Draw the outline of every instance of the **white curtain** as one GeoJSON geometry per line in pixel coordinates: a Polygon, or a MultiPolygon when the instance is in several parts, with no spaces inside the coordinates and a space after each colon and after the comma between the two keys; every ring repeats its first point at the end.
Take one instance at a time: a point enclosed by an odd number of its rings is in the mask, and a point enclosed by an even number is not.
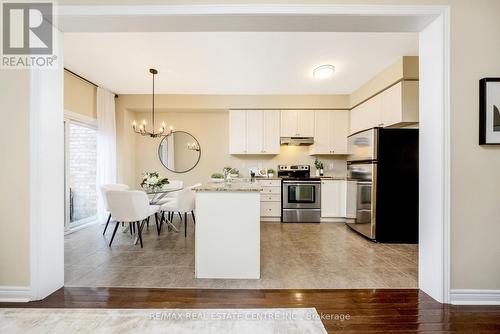
{"type": "Polygon", "coordinates": [[[115,99],[114,94],[98,86],[97,91],[97,122],[98,126],[97,141],[97,171],[96,176],[97,180],[96,184],[98,197],[97,208],[97,213],[99,221],[104,222],[107,218],[107,214],[101,194],[100,187],[105,184],[116,183],[116,142],[115,119],[115,99]]]}

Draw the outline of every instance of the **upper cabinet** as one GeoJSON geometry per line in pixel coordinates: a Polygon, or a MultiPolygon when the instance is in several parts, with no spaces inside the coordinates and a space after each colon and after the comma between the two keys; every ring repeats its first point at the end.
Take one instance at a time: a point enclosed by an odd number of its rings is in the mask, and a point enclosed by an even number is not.
{"type": "Polygon", "coordinates": [[[381,93],[381,102],[382,106],[381,111],[381,126],[388,127],[414,123],[418,123],[419,119],[419,85],[418,81],[402,81],[381,93]]]}
{"type": "Polygon", "coordinates": [[[279,154],[280,146],[280,112],[277,110],[229,110],[229,154],[279,154]]]}
{"type": "Polygon", "coordinates": [[[314,137],[314,111],[308,110],[281,110],[281,137],[314,137]]]}
{"type": "Polygon", "coordinates": [[[416,123],[418,123],[418,81],[401,81],[352,109],[350,113],[350,134],[370,128],[375,127],[396,127],[416,123]]]}
{"type": "Polygon", "coordinates": [[[349,124],[349,110],[319,110],[314,112],[314,143],[310,148],[310,155],[331,154],[348,154],[347,140],[349,124]]]}

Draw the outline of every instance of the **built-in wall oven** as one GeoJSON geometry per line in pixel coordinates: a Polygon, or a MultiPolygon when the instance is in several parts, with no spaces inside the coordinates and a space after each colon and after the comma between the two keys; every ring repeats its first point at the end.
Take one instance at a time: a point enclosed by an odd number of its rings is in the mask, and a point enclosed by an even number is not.
{"type": "Polygon", "coordinates": [[[282,222],[286,223],[291,222],[320,222],[321,210],[320,204],[321,202],[321,183],[319,179],[282,179],[282,222]]]}

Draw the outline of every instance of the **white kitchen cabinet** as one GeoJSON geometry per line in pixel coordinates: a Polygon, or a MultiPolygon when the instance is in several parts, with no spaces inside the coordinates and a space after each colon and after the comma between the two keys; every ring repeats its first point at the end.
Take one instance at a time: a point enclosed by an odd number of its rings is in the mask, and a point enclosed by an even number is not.
{"type": "Polygon", "coordinates": [[[263,111],[259,110],[248,110],[246,116],[246,154],[261,154],[263,150],[263,142],[264,130],[263,121],[264,123],[263,111]]]}
{"type": "Polygon", "coordinates": [[[267,110],[263,112],[263,138],[262,149],[264,154],[280,154],[280,110],[267,110]]]}
{"type": "Polygon", "coordinates": [[[357,185],[356,181],[336,180],[322,180],[321,185],[321,218],[347,218],[352,219],[356,218],[357,185]]]}
{"type": "Polygon", "coordinates": [[[342,180],[322,180],[321,185],[321,218],[338,218],[346,216],[346,181],[342,180]]]}
{"type": "Polygon", "coordinates": [[[281,137],[314,137],[314,111],[310,110],[281,110],[281,137]]]}
{"type": "Polygon", "coordinates": [[[279,154],[280,146],[280,129],[280,115],[279,111],[273,110],[229,110],[229,140],[230,154],[279,154]]]}
{"type": "Polygon", "coordinates": [[[351,219],[355,219],[356,217],[357,201],[357,182],[355,181],[345,181],[346,183],[346,208],[345,217],[351,219]]]}
{"type": "Polygon", "coordinates": [[[418,81],[402,81],[381,93],[381,102],[382,106],[381,111],[381,126],[388,127],[397,127],[395,126],[414,123],[418,123],[419,110],[418,112],[419,105],[418,100],[418,81]]]}
{"type": "Polygon", "coordinates": [[[247,125],[246,118],[246,110],[231,110],[229,113],[229,154],[246,154],[246,145],[247,141],[246,134],[247,125]]]}
{"type": "Polygon", "coordinates": [[[418,123],[418,81],[401,81],[352,109],[350,113],[350,134],[360,131],[375,127],[397,127],[414,123],[418,123]]]}
{"type": "Polygon", "coordinates": [[[277,179],[259,179],[258,182],[262,188],[261,195],[261,209],[260,213],[262,221],[279,221],[281,218],[281,180],[277,179]]]}
{"type": "Polygon", "coordinates": [[[349,125],[349,110],[321,110],[314,113],[314,143],[310,148],[310,155],[327,154],[348,154],[347,140],[349,125]]]}

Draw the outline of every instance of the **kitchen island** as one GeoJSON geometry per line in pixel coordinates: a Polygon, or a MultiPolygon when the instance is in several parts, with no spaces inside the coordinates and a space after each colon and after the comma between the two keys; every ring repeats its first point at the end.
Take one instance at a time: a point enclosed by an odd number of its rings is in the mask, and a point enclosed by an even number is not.
{"type": "Polygon", "coordinates": [[[196,194],[196,222],[195,245],[195,278],[244,279],[260,279],[260,193],[262,189],[258,183],[235,181],[224,183],[207,183],[195,188],[196,194]]]}

